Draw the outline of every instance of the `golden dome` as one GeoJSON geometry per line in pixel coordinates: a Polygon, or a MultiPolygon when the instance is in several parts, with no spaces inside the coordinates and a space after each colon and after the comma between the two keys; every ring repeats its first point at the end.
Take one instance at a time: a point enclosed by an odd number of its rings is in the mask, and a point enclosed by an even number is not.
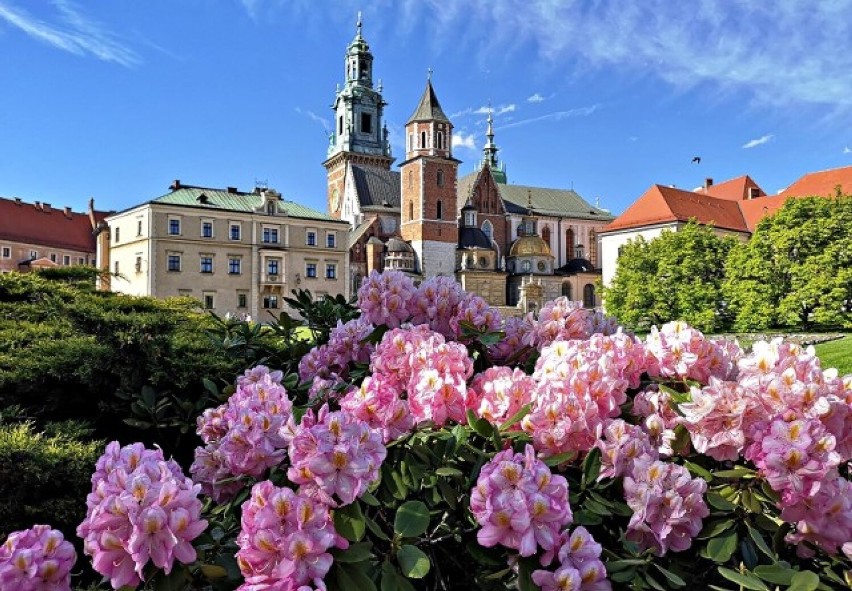
{"type": "Polygon", "coordinates": [[[540,237],[536,235],[519,237],[512,245],[509,253],[509,257],[526,256],[552,256],[551,250],[546,242],[540,237]]]}

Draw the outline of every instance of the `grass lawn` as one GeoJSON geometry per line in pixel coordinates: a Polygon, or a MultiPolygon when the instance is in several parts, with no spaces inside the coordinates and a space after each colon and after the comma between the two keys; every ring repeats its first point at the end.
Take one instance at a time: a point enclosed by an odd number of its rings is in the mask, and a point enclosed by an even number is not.
{"type": "Polygon", "coordinates": [[[815,346],[816,352],[821,360],[823,368],[837,367],[840,376],[846,375],[852,373],[852,335],[848,334],[841,339],[819,344],[815,346]]]}

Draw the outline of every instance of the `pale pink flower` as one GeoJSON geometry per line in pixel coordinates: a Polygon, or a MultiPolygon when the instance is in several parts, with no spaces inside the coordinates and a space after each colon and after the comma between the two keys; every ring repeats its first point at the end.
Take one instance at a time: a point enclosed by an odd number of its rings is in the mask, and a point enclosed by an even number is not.
{"type": "Polygon", "coordinates": [[[408,402],[400,398],[398,391],[383,374],[376,374],[364,379],[360,388],[352,388],[341,400],[341,409],[369,425],[369,427],[380,432],[384,443],[388,443],[411,431],[415,425],[408,407],[408,402]]]}
{"type": "Polygon", "coordinates": [[[76,553],[72,544],[64,539],[63,534],[47,525],[36,525],[29,529],[12,532],[0,547],[0,588],[18,591],[70,591],[70,573],[76,561],[76,553]]]}
{"type": "Polygon", "coordinates": [[[415,289],[411,278],[398,271],[387,271],[380,273],[373,271],[364,280],[358,291],[358,306],[361,310],[364,318],[374,325],[386,325],[391,328],[398,327],[410,317],[407,306],[414,295],[415,289]]]}
{"type": "Polygon", "coordinates": [[[708,385],[700,389],[695,387],[691,388],[691,402],[679,405],[684,417],[682,422],[690,433],[693,446],[698,451],[708,455],[717,461],[734,460],[739,458],[745,444],[745,434],[743,430],[743,420],[748,403],[746,393],[736,382],[724,382],[712,377],[708,385]]]}
{"type": "Polygon", "coordinates": [[[795,503],[783,507],[781,517],[784,521],[795,524],[796,529],[785,538],[790,543],[796,545],[798,555],[806,557],[812,556],[813,552],[804,542],[815,544],[829,554],[837,554],[842,550],[848,557],[852,552],[852,490],[852,483],[834,472],[825,479],[817,492],[813,495],[799,498],[795,503]]]}
{"type": "MultiPolygon", "coordinates": [[[[575,529],[570,535],[563,533],[555,553],[559,559],[559,564],[554,571],[544,570],[537,570],[532,573],[533,582],[540,586],[543,591],[563,591],[567,589],[579,591],[611,591],[611,585],[607,578],[606,568],[600,558],[602,548],[585,528],[581,526],[575,529]]],[[[549,558],[545,566],[550,562],[549,558]]]]}
{"type": "Polygon", "coordinates": [[[639,460],[652,461],[658,459],[658,451],[641,427],[631,425],[620,419],[616,419],[609,424],[604,431],[603,439],[597,442],[596,446],[601,449],[601,469],[598,480],[606,478],[616,478],[631,473],[634,462],[639,460]]]}
{"type": "MultiPolygon", "coordinates": [[[[484,372],[475,376],[467,391],[466,406],[478,416],[486,419],[490,422],[498,425],[513,416],[526,404],[530,402],[535,383],[533,379],[518,368],[512,369],[508,367],[496,366],[488,369],[484,372]]],[[[518,429],[520,425],[515,425],[512,429],[518,429]]]]}

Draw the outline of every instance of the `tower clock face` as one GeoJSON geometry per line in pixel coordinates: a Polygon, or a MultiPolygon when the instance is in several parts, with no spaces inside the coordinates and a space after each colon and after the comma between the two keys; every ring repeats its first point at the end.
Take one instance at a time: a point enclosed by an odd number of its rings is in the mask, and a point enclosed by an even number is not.
{"type": "Polygon", "coordinates": [[[341,203],[340,202],[340,195],[339,190],[336,188],[333,190],[331,203],[332,211],[339,211],[341,203]]]}

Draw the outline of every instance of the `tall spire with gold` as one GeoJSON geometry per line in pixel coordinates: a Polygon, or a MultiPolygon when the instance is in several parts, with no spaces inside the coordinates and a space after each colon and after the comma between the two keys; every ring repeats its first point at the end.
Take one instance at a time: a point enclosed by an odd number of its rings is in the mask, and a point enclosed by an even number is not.
{"type": "Polygon", "coordinates": [[[494,142],[493,117],[493,110],[489,101],[488,109],[487,128],[486,136],[488,140],[483,149],[483,155],[482,166],[488,166],[490,169],[495,182],[506,184],[506,177],[505,168],[499,161],[497,155],[499,149],[494,142]]]}

